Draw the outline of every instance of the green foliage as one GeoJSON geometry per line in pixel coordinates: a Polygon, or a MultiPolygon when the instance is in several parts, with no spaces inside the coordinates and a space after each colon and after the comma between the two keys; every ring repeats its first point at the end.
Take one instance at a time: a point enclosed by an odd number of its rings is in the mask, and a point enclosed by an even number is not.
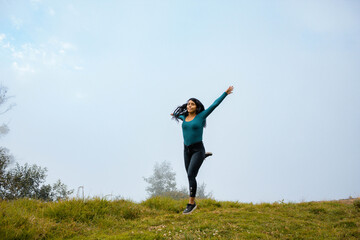
{"type": "MultiPolygon", "coordinates": [[[[66,185],[59,180],[52,186],[50,185],[45,185],[46,175],[47,169],[36,165],[30,165],[26,164],[22,166],[16,163],[16,167],[10,170],[6,171],[3,169],[1,177],[0,194],[0,198],[10,200],[22,198],[27,198],[40,199],[50,201],[65,199],[74,191],[72,190],[68,190],[66,185]]],[[[9,158],[9,154],[5,151],[0,152],[0,154],[7,154],[8,158],[4,157],[0,158],[0,161],[5,161],[9,158]]],[[[2,166],[9,166],[6,162],[2,166]]]]}
{"type": "Polygon", "coordinates": [[[30,166],[27,164],[21,166],[17,163],[15,168],[11,170],[6,173],[5,183],[6,189],[4,197],[6,199],[14,199],[27,197],[30,198],[36,198],[39,196],[41,184],[45,181],[46,175],[46,171],[47,170],[35,165],[30,166]]]}
{"type": "Polygon", "coordinates": [[[360,211],[360,199],[356,199],[353,203],[354,207],[358,210],[360,211]]]}
{"type": "Polygon", "coordinates": [[[45,202],[37,200],[22,199],[11,201],[0,201],[0,239],[125,239],[273,239],[360,239],[360,212],[354,210],[353,205],[333,202],[291,203],[263,203],[259,204],[232,202],[222,202],[211,199],[197,199],[198,208],[191,215],[183,215],[182,211],[186,205],[187,200],[177,200],[167,197],[153,197],[139,203],[121,199],[114,201],[109,201],[102,199],[71,200],[54,202],[45,202]]]}
{"type": "Polygon", "coordinates": [[[5,195],[6,189],[7,189],[5,183],[6,185],[6,170],[10,164],[13,160],[13,156],[10,154],[8,149],[3,147],[0,147],[0,198],[5,195]]]}
{"type": "MultiPolygon", "coordinates": [[[[52,187],[52,192],[50,189],[50,199],[53,200],[64,200],[68,198],[73,192],[75,190],[68,190],[68,189],[67,185],[63,184],[60,180],[60,179],[55,183],[54,183],[52,187]]],[[[40,199],[47,199],[45,198],[41,198],[40,196],[40,199]]],[[[50,186],[47,186],[48,190],[50,186]]]]}

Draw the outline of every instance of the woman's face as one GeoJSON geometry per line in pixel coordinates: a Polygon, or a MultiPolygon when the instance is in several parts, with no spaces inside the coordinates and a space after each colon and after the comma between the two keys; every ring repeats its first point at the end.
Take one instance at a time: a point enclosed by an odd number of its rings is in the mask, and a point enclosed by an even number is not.
{"type": "Polygon", "coordinates": [[[195,113],[196,111],[196,105],[194,101],[190,100],[189,100],[187,104],[187,111],[190,113],[195,113]]]}

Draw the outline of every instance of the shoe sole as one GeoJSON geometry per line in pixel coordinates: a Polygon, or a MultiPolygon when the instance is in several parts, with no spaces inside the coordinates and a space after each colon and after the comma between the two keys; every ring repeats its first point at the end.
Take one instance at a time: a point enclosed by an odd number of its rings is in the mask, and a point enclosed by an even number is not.
{"type": "Polygon", "coordinates": [[[185,214],[189,214],[193,212],[197,207],[197,204],[191,211],[187,213],[182,213],[185,214]]]}
{"type": "Polygon", "coordinates": [[[206,158],[211,156],[214,155],[210,152],[209,152],[205,154],[205,158],[203,159],[207,159],[206,158]]]}

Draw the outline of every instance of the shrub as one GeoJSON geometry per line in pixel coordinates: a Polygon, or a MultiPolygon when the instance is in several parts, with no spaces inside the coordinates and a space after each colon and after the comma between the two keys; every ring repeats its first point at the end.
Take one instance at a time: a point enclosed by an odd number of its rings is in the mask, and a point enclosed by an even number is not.
{"type": "Polygon", "coordinates": [[[358,199],[353,202],[354,207],[358,210],[360,210],[360,199],[358,199]]]}

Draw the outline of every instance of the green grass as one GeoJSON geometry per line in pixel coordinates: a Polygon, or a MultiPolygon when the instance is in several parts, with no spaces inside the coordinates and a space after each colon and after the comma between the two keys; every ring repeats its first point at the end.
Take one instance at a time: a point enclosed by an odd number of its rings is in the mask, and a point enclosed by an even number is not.
{"type": "Polygon", "coordinates": [[[33,200],[22,199],[14,201],[0,201],[0,239],[327,239],[360,239],[360,203],[348,204],[337,202],[271,203],[263,203],[259,204],[232,202],[222,202],[209,199],[197,200],[198,207],[193,214],[183,216],[182,212],[188,200],[173,200],[169,198],[159,197],[149,199],[140,203],[135,203],[128,200],[109,201],[101,199],[73,200],[58,202],[44,202],[33,200]]]}

